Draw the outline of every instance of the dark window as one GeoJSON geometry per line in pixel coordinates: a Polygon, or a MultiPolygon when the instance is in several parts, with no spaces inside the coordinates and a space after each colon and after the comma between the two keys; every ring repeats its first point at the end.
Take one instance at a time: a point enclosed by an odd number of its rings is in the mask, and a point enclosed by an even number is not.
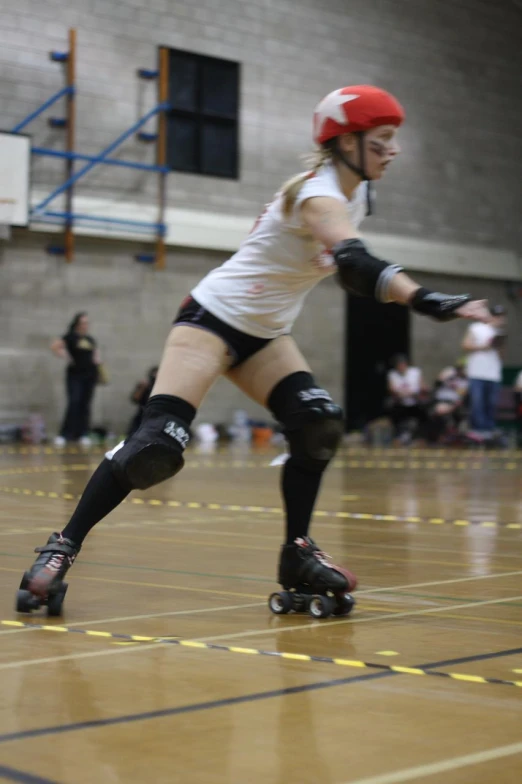
{"type": "Polygon", "coordinates": [[[169,98],[170,108],[167,112],[167,165],[173,170],[237,179],[239,175],[238,133],[240,68],[238,63],[177,50],[169,49],[169,98]]]}

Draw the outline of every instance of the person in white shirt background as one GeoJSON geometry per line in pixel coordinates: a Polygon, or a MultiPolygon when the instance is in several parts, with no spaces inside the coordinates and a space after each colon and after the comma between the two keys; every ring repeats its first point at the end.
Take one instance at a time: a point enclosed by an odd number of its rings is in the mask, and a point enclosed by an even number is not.
{"type": "Polygon", "coordinates": [[[324,471],[334,455],[344,433],[343,412],[320,386],[290,333],[308,292],[324,277],[335,274],[342,287],[361,296],[401,304],[441,322],[457,317],[487,322],[490,316],[486,301],[473,301],[470,295],[449,295],[430,291],[417,284],[398,267],[374,256],[357,230],[369,207],[369,181],[379,180],[400,151],[396,133],[404,118],[404,109],[392,95],[374,86],[356,85],[334,90],[317,105],[313,120],[313,134],[317,149],[311,168],[286,183],[269,204],[234,256],[207,275],[182,304],[166,343],[157,378],[137,433],[108,453],[91,478],[71,518],[61,533],[53,533],[24,579],[20,589],[43,601],[59,590],[89,531],[134,489],[146,489],[177,474],[184,467],[183,452],[191,438],[190,427],[204,396],[222,374],[257,402],[268,408],[284,429],[291,457],[283,464],[281,487],[285,509],[286,532],[280,554],[278,582],[287,589],[305,584],[312,592],[335,595],[338,615],[352,608],[344,604],[345,594],[356,585],[354,576],[331,563],[307,533],[324,471]]]}
{"type": "Polygon", "coordinates": [[[506,309],[500,305],[490,307],[492,318],[490,323],[475,322],[469,325],[462,342],[462,348],[468,353],[467,366],[467,374],[469,381],[470,413],[470,435],[484,441],[492,439],[495,432],[495,414],[497,401],[502,379],[502,352],[506,335],[506,309]]]}
{"type": "Polygon", "coordinates": [[[427,391],[420,368],[409,365],[406,355],[396,355],[392,361],[393,367],[388,373],[388,391],[392,397],[390,415],[396,431],[396,436],[403,442],[409,441],[419,434],[419,427],[427,418],[421,402],[421,394],[427,391]],[[405,429],[405,425],[414,422],[414,431],[409,427],[405,429]]]}

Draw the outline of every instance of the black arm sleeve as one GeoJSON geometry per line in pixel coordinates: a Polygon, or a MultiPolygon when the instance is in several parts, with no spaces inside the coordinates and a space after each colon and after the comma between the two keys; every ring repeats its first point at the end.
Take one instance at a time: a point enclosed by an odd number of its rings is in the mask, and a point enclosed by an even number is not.
{"type": "Polygon", "coordinates": [[[388,292],[390,280],[399,272],[403,270],[401,266],[390,264],[372,255],[360,239],[349,239],[338,243],[332,250],[335,262],[338,268],[338,281],[343,288],[360,296],[371,297],[385,303],[391,301],[388,292]]]}

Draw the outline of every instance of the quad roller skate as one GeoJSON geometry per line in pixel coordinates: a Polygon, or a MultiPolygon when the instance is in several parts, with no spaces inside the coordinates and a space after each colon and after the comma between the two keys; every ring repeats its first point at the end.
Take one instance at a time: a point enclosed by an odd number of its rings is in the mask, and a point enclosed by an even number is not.
{"type": "Polygon", "coordinates": [[[56,618],[62,614],[62,606],[68,586],[63,580],[68,570],[72,565],[81,548],[69,539],[65,538],[60,533],[53,533],[45,546],[35,548],[35,552],[39,554],[30,570],[24,573],[16,599],[16,611],[20,613],[29,613],[43,606],[47,606],[47,616],[56,618]]]}
{"type": "Polygon", "coordinates": [[[330,563],[329,558],[316,544],[311,538],[297,538],[293,544],[283,546],[281,552],[278,581],[284,590],[273,593],[269,598],[269,608],[274,614],[281,615],[291,611],[299,613],[308,612],[314,619],[349,615],[356,603],[350,592],[356,588],[357,578],[348,570],[330,563]]]}

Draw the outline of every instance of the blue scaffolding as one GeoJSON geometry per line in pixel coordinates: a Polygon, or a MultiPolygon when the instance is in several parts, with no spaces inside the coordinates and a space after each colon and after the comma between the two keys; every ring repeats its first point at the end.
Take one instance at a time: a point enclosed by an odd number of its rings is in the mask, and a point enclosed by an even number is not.
{"type": "Polygon", "coordinates": [[[67,129],[67,149],[61,150],[32,146],[32,155],[63,159],[66,165],[66,180],[29,211],[33,222],[53,223],[64,226],[64,247],[55,246],[50,249],[53,253],[63,253],[68,263],[74,259],[74,226],[80,224],[109,224],[124,227],[126,232],[151,233],[156,239],[156,251],[155,255],[143,253],[135,257],[141,261],[154,262],[159,269],[165,267],[165,247],[166,225],[164,221],[166,205],[166,177],[169,171],[166,161],[166,128],[165,113],[169,108],[168,97],[168,49],[160,48],[160,68],[156,71],[141,69],[137,71],[141,79],[157,79],[159,103],[96,155],[86,155],[74,151],[75,107],[76,86],[75,82],[76,30],[69,30],[69,50],[65,52],[51,52],[50,56],[53,61],[65,63],[67,67],[66,76],[67,84],[12,129],[12,133],[19,133],[44,112],[62,98],[67,98],[67,118],[51,118],[49,122],[53,126],[67,129]],[[158,201],[158,221],[142,221],[93,215],[77,212],[73,209],[74,185],[96,166],[101,164],[141,170],[157,174],[159,178],[158,201]],[[155,116],[159,116],[158,133],[140,135],[156,142],[156,165],[108,157],[124,142],[155,116]],[[62,210],[47,209],[60,194],[66,194],[66,208],[62,210]],[[75,161],[85,162],[84,166],[74,173],[75,161]]]}

